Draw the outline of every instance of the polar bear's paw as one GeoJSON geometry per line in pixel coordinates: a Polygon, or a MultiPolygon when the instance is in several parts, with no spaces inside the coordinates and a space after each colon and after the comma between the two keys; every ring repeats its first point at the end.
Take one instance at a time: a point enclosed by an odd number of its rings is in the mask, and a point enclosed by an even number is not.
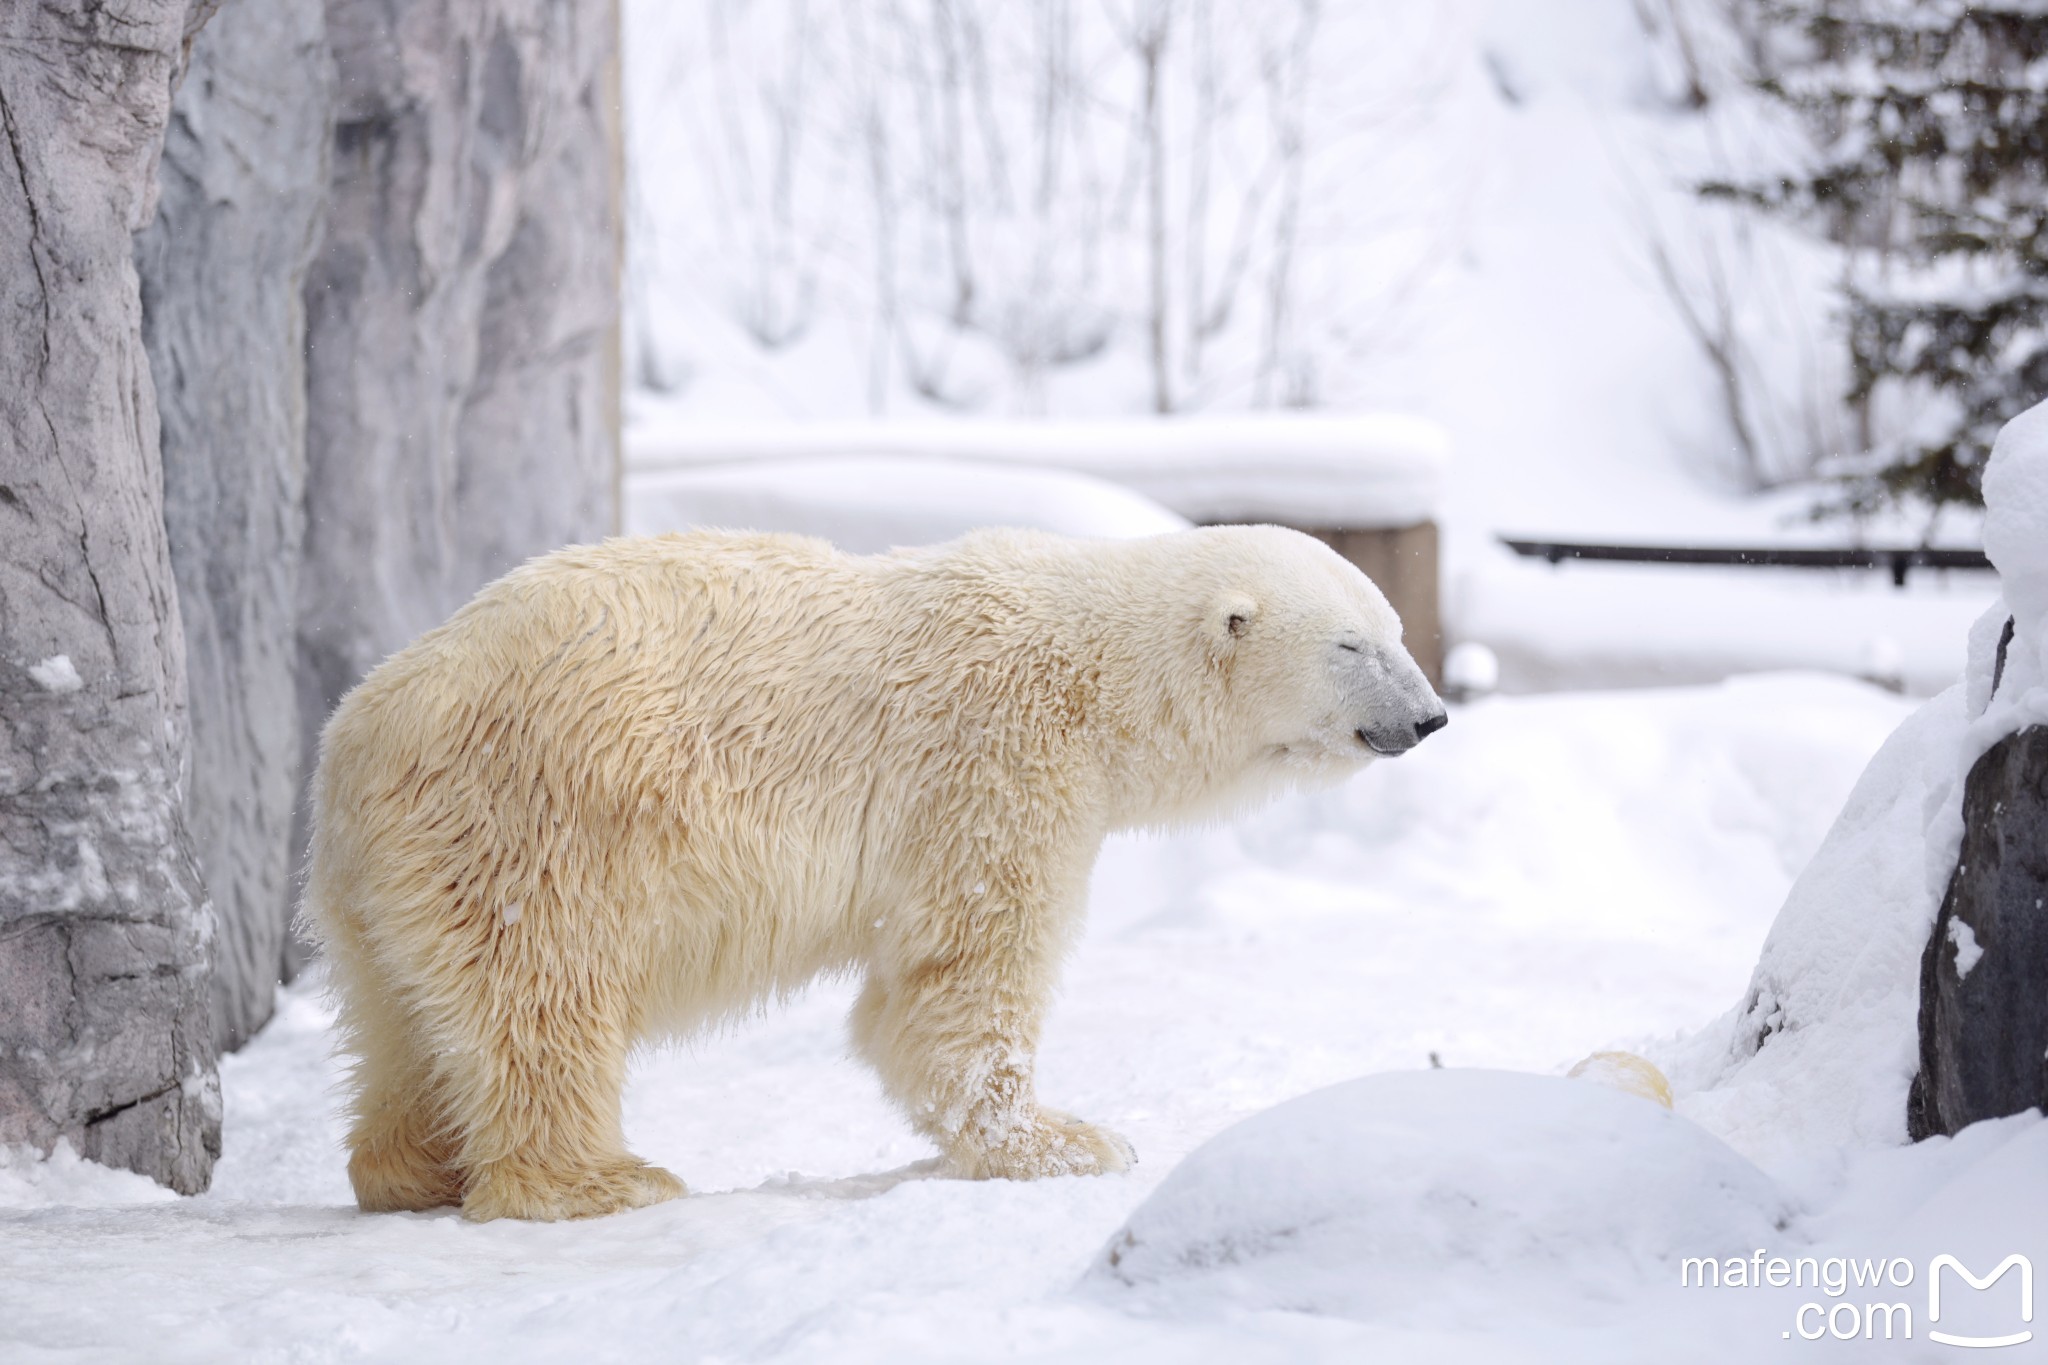
{"type": "Polygon", "coordinates": [[[1093,1175],[1124,1172],[1137,1163],[1136,1151],[1122,1135],[1057,1111],[1040,1109],[1032,1119],[1002,1125],[997,1132],[986,1134],[997,1139],[983,1146],[965,1146],[956,1150],[949,1164],[965,1178],[1026,1180],[1060,1176],[1093,1175]]]}
{"type": "Polygon", "coordinates": [[[461,1206],[466,1220],[482,1222],[503,1218],[548,1221],[588,1218],[644,1207],[686,1195],[684,1183],[665,1169],[635,1161],[618,1163],[583,1172],[564,1174],[518,1169],[502,1164],[474,1176],[461,1206]]]}

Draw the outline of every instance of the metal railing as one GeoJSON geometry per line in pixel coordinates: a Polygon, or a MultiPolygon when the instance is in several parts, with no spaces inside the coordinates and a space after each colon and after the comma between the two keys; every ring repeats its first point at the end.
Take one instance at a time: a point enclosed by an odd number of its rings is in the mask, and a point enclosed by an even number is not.
{"type": "Polygon", "coordinates": [[[1501,543],[1522,557],[1540,558],[1553,565],[1569,559],[1594,561],[1686,565],[1773,567],[1818,569],[1881,568],[1889,571],[1895,586],[1903,587],[1911,569],[1988,571],[1994,568],[1981,550],[1916,547],[1854,547],[1832,548],[1761,547],[1696,547],[1600,544],[1501,537],[1501,543]]]}

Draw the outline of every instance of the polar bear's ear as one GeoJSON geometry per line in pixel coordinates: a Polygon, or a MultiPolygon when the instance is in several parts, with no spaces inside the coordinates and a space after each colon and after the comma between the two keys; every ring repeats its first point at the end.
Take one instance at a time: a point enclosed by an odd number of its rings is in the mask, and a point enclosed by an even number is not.
{"type": "Polygon", "coordinates": [[[1257,616],[1258,606],[1255,600],[1242,592],[1229,591],[1220,595],[1211,607],[1206,625],[1206,633],[1211,651],[1219,657],[1228,652],[1250,629],[1257,616]]]}

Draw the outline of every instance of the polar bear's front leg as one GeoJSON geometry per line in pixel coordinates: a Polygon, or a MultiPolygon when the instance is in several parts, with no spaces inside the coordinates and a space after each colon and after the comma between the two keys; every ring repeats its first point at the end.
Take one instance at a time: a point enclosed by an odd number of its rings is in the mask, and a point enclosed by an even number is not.
{"type": "Polygon", "coordinates": [[[1043,1004],[1004,987],[984,954],[973,954],[891,975],[872,973],[851,1021],[856,1046],[878,1071],[887,1090],[918,1128],[939,1143],[949,1172],[960,1177],[1021,1179],[1120,1172],[1135,1163],[1135,1151],[1121,1135],[1037,1104],[1032,1070],[1043,1004]]]}

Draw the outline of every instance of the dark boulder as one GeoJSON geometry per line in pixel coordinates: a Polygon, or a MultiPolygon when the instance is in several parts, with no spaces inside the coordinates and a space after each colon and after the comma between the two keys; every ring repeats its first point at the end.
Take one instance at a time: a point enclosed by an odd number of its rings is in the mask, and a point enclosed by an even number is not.
{"type": "Polygon", "coordinates": [[[1908,1102],[1908,1127],[1913,1140],[1955,1132],[1971,1123],[2048,1105],[2048,726],[2032,725],[2007,736],[1977,760],[1966,779],[1962,849],[1922,960],[1919,1030],[1921,1062],[1908,1102]]]}

